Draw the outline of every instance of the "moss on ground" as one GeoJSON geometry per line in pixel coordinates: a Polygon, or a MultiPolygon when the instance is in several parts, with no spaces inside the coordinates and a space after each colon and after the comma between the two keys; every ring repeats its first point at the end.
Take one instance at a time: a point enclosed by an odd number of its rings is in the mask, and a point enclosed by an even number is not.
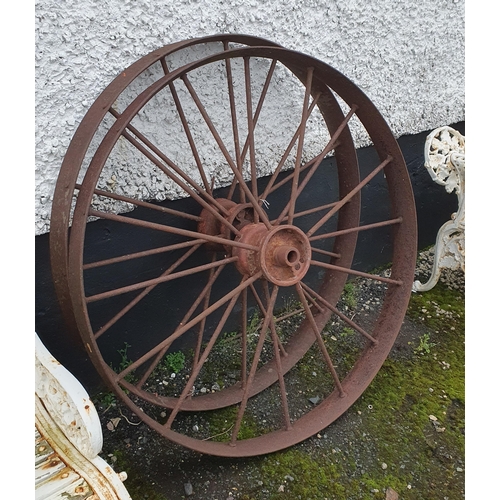
{"type": "MultiPolygon", "coordinates": [[[[345,448],[324,449],[321,444],[313,454],[301,445],[263,458],[259,466],[259,475],[263,486],[258,490],[245,492],[241,498],[248,500],[271,499],[333,499],[337,500],[372,499],[385,499],[387,487],[393,488],[403,499],[464,499],[465,406],[464,295],[439,284],[432,290],[422,294],[412,294],[407,317],[424,324],[428,329],[423,340],[412,346],[413,355],[404,357],[390,356],[370,386],[350,410],[346,418],[359,420],[345,448]]],[[[326,432],[335,433],[336,422],[326,432]]]]}

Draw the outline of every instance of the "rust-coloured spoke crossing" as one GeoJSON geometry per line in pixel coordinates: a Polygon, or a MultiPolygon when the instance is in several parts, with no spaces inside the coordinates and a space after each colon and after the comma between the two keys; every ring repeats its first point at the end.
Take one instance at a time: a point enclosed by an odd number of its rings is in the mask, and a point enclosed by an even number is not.
{"type": "MultiPolygon", "coordinates": [[[[121,134],[141,152],[164,173],[177,184],[190,196],[206,209],[223,224],[236,234],[240,232],[226,220],[220,213],[227,214],[227,210],[221,205],[208,193],[207,193],[188,176],[181,171],[174,163],[156,148],[152,145],[149,147],[154,149],[157,156],[163,160],[161,161],[126,131],[121,134]],[[183,182],[180,178],[168,170],[162,161],[165,163],[188,183],[183,182]],[[194,189],[188,186],[188,184],[192,185],[194,189]]],[[[147,139],[143,138],[143,142],[147,139]]]]}
{"type": "Polygon", "coordinates": [[[237,257],[230,257],[226,259],[190,268],[183,271],[180,271],[156,278],[136,283],[105,292],[85,297],[88,304],[90,303],[106,299],[151,286],[156,285],[202,272],[221,265],[237,261],[237,257]]]}
{"type": "MultiPolygon", "coordinates": [[[[166,339],[161,342],[155,347],[135,361],[131,363],[128,367],[123,370],[115,377],[115,381],[118,381],[122,379],[146,362],[157,353],[161,352],[164,348],[168,347],[176,340],[193,327],[233,298],[234,296],[239,295],[242,290],[246,288],[252,283],[261,278],[262,273],[257,273],[257,274],[244,280],[242,283],[195,317],[191,320],[179,328],[166,339]]],[[[226,261],[230,261],[233,259],[226,259],[226,261]]]]}
{"type": "Polygon", "coordinates": [[[325,362],[334,380],[336,386],[340,393],[341,397],[345,397],[345,392],[342,386],[338,375],[327,349],[318,327],[307,302],[301,283],[297,283],[296,288],[299,298],[304,308],[308,322],[313,330],[316,338],[317,343],[323,356],[325,362]]]}
{"type": "Polygon", "coordinates": [[[258,342],[254,354],[250,371],[248,375],[247,382],[243,392],[243,396],[240,404],[232,432],[230,444],[235,446],[239,432],[250,394],[250,389],[254,380],[264,344],[272,318],[275,303],[277,298],[279,287],[274,285],[273,291],[269,300],[268,305],[261,329],[258,342]]]}
{"type": "Polygon", "coordinates": [[[341,200],[325,215],[307,232],[307,236],[310,237],[321,227],[334,215],[347,203],[365,186],[381,171],[392,161],[392,156],[389,156],[382,162],[369,174],[354,188],[341,200]]]}
{"type": "MultiPolygon", "coordinates": [[[[281,223],[288,215],[288,222],[293,218],[293,211],[297,198],[308,184],[317,169],[328,153],[331,152],[340,135],[347,126],[349,121],[357,110],[357,106],[353,105],[333,135],[328,143],[319,155],[315,158],[302,182],[294,188],[292,186],[292,193],[288,202],[277,219],[277,223],[281,223]]],[[[293,185],[294,187],[296,182],[298,184],[300,165],[296,164],[293,180],[293,185]]],[[[331,210],[332,215],[342,207],[348,200],[338,204],[331,210]]],[[[319,223],[317,230],[322,224],[332,216],[325,216],[319,223]]],[[[349,199],[351,199],[355,193],[353,193],[349,199]]],[[[309,232],[307,235],[310,236],[309,232]]]]}
{"type": "MultiPolygon", "coordinates": [[[[170,428],[183,403],[191,392],[197,377],[208,357],[225,324],[239,297],[239,294],[235,294],[231,299],[224,312],[200,358],[193,366],[191,374],[188,379],[175,407],[172,410],[166,423],[164,424],[166,428],[170,428]]],[[[242,283],[246,280],[243,277],[242,283]]]]}
{"type": "Polygon", "coordinates": [[[256,197],[254,197],[251,191],[246,184],[242,175],[223,142],[215,127],[206,110],[189,80],[187,75],[183,75],[182,79],[207,125],[226,160],[239,184],[244,191],[248,199],[262,222],[269,228],[271,227],[266,214],[262,209],[256,197]]]}
{"type": "Polygon", "coordinates": [[[313,67],[308,67],[306,81],[303,104],[301,123],[300,122],[299,130],[300,130],[298,139],[295,164],[294,173],[292,181],[290,201],[288,203],[288,223],[292,225],[295,210],[295,206],[298,195],[299,169],[301,164],[308,114],[309,101],[311,93],[312,82],[314,69],[313,67]]]}
{"type": "MultiPolygon", "coordinates": [[[[273,174],[269,180],[263,192],[259,197],[259,199],[265,199],[269,194],[277,189],[287,182],[293,179],[295,172],[291,172],[290,176],[280,182],[279,185],[275,185],[276,180],[291,152],[301,132],[301,126],[300,123],[294,134],[280,160],[273,174]]],[[[317,93],[314,97],[312,102],[309,107],[307,113],[307,118],[308,120],[317,104],[318,101],[321,96],[321,93],[317,93]]],[[[308,162],[307,166],[300,167],[300,174],[304,169],[313,164],[312,162],[308,162]]]]}
{"type": "MultiPolygon", "coordinates": [[[[239,137],[237,129],[236,115],[233,112],[234,89],[232,79],[228,77],[229,92],[231,103],[231,108],[233,127],[235,142],[236,160],[238,169],[243,176],[243,164],[250,145],[250,133],[247,133],[247,137],[241,153],[239,151],[239,137]],[[231,95],[233,96],[231,100],[231,95]]],[[[265,99],[277,64],[277,60],[273,60],[268,71],[255,112],[252,119],[252,129],[255,129],[265,99]]],[[[239,183],[235,175],[231,185],[228,196],[228,200],[232,198],[236,184],[239,183]]],[[[246,200],[244,188],[240,185],[240,203],[245,203],[246,200]]],[[[228,59],[226,64],[230,67],[230,59],[228,59]]]]}
{"type": "MultiPolygon", "coordinates": [[[[104,325],[95,333],[95,339],[99,338],[104,333],[144,298],[160,283],[156,282],[144,288],[144,290],[117,313],[104,325]]],[[[171,275],[174,270],[178,267],[191,255],[200,247],[200,243],[191,248],[173,264],[159,277],[162,279],[171,275]]]]}
{"type": "Polygon", "coordinates": [[[318,293],[302,282],[302,287],[312,295],[327,308],[340,318],[343,321],[373,343],[375,346],[379,341],[372,336],[361,327],[349,318],[326,300],[318,293]]]}
{"type": "MultiPolygon", "coordinates": [[[[273,334],[276,334],[277,341],[279,345],[279,348],[283,356],[287,356],[288,355],[282,343],[277,334],[275,325],[276,321],[273,315],[271,319],[269,328],[273,334]]],[[[253,285],[250,286],[253,295],[258,305],[262,315],[265,316],[266,312],[266,308],[263,303],[257,291],[253,285]]],[[[264,290],[267,286],[267,285],[263,283],[264,290]]],[[[268,298],[265,299],[268,300],[268,298]]],[[[268,289],[267,292],[268,294],[268,289]]]]}
{"type": "Polygon", "coordinates": [[[89,211],[89,216],[93,216],[136,226],[178,235],[211,242],[242,248],[249,250],[258,250],[258,247],[222,237],[207,234],[183,229],[162,224],[154,223],[142,220],[91,209],[89,211]]]}
{"type": "MultiPolygon", "coordinates": [[[[104,197],[127,203],[138,207],[142,207],[158,211],[166,214],[173,215],[178,217],[192,220],[198,222],[201,218],[198,216],[172,209],[151,203],[146,201],[140,200],[134,198],[105,191],[99,189],[95,189],[93,193],[101,197],[104,197]]],[[[81,184],[76,184],[74,189],[81,189],[81,184]]]]}
{"type": "MultiPolygon", "coordinates": [[[[208,180],[194,139],[191,132],[188,121],[185,114],[179,98],[177,91],[173,82],[170,82],[169,88],[185,133],[201,178],[206,191],[210,195],[212,195],[212,191],[211,186],[208,180]]],[[[165,58],[161,58],[162,67],[165,75],[169,74],[169,70],[165,58]]]]}
{"type": "MultiPolygon", "coordinates": [[[[215,282],[225,267],[227,265],[223,264],[215,270],[215,268],[211,268],[210,271],[209,278],[205,286],[182,319],[177,328],[173,333],[175,334],[179,329],[183,325],[190,320],[202,301],[205,301],[205,305],[204,310],[208,308],[207,300],[209,299],[212,288],[215,282]]],[[[139,381],[137,385],[138,388],[142,387],[168,350],[168,345],[157,354],[155,358],[139,381]]],[[[201,349],[200,343],[198,341],[194,358],[196,361],[198,358],[200,349],[201,349]]],[[[204,324],[205,318],[203,318],[199,324],[204,324]]]]}

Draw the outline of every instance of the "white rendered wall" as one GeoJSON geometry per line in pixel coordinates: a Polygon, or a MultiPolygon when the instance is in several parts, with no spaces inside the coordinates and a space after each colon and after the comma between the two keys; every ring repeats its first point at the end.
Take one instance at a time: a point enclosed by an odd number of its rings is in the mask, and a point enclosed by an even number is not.
{"type": "MultiPolygon", "coordinates": [[[[348,77],[364,91],[384,116],[396,137],[416,133],[465,120],[464,71],[464,0],[424,0],[411,2],[396,0],[367,1],[363,0],[217,0],[186,0],[166,1],[142,0],[38,0],[36,4],[36,147],[35,235],[49,231],[51,202],[56,179],[66,150],[79,123],[94,100],[121,71],[144,55],[166,44],[190,38],[222,33],[240,33],[262,37],[325,61],[348,77]]],[[[118,167],[128,186],[137,182],[124,166],[118,167]]],[[[148,192],[159,199],[153,187],[155,179],[148,179],[148,192]]],[[[263,124],[274,131],[277,125],[267,117],[263,124]]],[[[358,146],[363,145],[363,136],[354,134],[358,146]]],[[[111,170],[107,184],[117,179],[111,170]]]]}

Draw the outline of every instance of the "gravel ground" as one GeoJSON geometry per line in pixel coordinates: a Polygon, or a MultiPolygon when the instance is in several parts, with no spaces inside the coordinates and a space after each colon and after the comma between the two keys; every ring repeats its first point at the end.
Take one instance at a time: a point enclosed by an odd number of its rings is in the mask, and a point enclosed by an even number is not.
{"type": "MultiPolygon", "coordinates": [[[[277,471],[288,455],[275,454],[271,456],[240,459],[227,459],[198,454],[166,440],[138,420],[127,408],[116,402],[110,406],[110,399],[102,398],[96,404],[102,423],[104,435],[103,458],[120,470],[125,469],[129,475],[126,485],[133,494],[133,500],[174,500],[195,499],[214,500],[300,498],[286,493],[293,486],[311,480],[306,471],[283,474],[280,478],[271,479],[262,471],[275,459],[277,471]]],[[[334,456],[353,461],[356,470],[369,475],[377,449],[377,435],[365,436],[371,406],[359,401],[321,433],[293,447],[289,452],[319,460],[334,456]]],[[[344,497],[308,496],[311,500],[327,498],[383,498],[388,500],[405,499],[433,499],[454,500],[464,497],[464,457],[461,450],[450,449],[435,439],[441,438],[439,418],[435,417],[424,432],[430,433],[427,440],[438,465],[453,471],[453,478],[446,481],[455,481],[456,491],[462,491],[454,496],[446,496],[445,487],[440,494],[438,487],[434,496],[419,496],[409,483],[404,491],[386,487],[382,491],[374,487],[363,493],[357,491],[344,497]]],[[[411,360],[416,357],[415,345],[430,331],[423,323],[406,318],[390,355],[393,360],[411,360]]],[[[379,305],[380,285],[360,280],[356,313],[370,323],[379,305]]],[[[444,270],[440,280],[447,288],[464,293],[465,277],[461,271],[444,270]]],[[[433,248],[420,254],[415,276],[423,283],[427,280],[433,262],[433,248]]],[[[393,465],[382,462],[376,466],[390,471],[393,465]]],[[[423,478],[415,477],[415,483],[423,482],[423,478]]],[[[264,396],[260,404],[267,404],[264,396]]],[[[405,467],[415,467],[409,462],[405,467]]]]}

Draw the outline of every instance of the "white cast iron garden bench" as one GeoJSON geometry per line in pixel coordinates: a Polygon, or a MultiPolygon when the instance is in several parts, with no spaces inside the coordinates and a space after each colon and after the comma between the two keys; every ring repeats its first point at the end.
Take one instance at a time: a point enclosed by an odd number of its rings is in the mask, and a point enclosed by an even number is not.
{"type": "Polygon", "coordinates": [[[35,500],[132,500],[122,481],[126,480],[126,472],[116,473],[108,463],[98,455],[102,449],[103,437],[98,414],[86,391],[77,379],[52,356],[36,334],[36,347],[35,368],[36,376],[35,399],[35,500]]]}
{"type": "Polygon", "coordinates": [[[424,165],[432,179],[438,184],[444,186],[448,193],[455,193],[458,198],[458,210],[451,215],[451,220],[442,225],[437,235],[434,251],[434,260],[432,272],[427,282],[423,284],[418,280],[413,283],[413,292],[420,292],[427,291],[435,286],[439,279],[442,270],[446,268],[454,270],[459,269],[465,270],[465,137],[451,127],[443,126],[434,130],[428,135],[425,145],[425,161],[424,165]]]}

